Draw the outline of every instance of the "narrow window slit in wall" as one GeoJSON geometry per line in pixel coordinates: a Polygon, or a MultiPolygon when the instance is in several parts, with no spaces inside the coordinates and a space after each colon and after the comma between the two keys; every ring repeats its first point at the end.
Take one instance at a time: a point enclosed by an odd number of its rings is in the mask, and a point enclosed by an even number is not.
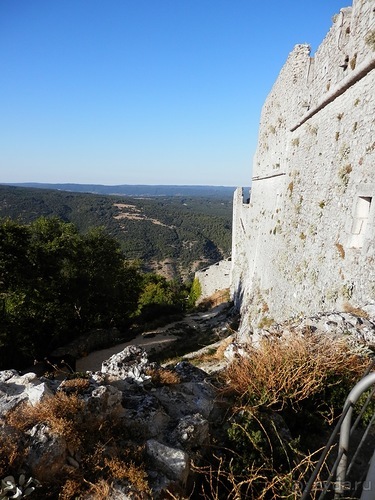
{"type": "Polygon", "coordinates": [[[351,248],[361,248],[363,245],[365,237],[366,229],[368,222],[372,200],[372,197],[360,196],[357,201],[351,233],[352,234],[351,241],[351,248]]]}

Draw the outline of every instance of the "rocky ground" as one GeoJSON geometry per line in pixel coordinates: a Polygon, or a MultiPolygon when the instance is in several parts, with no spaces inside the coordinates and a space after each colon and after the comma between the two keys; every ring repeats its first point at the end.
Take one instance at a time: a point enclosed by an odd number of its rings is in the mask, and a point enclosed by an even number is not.
{"type": "MultiPolygon", "coordinates": [[[[234,318],[227,306],[221,305],[211,310],[190,315],[184,320],[139,336],[130,342],[92,353],[78,361],[76,374],[62,379],[39,377],[32,373],[22,375],[13,369],[0,372],[0,437],[2,441],[13,431],[5,416],[18,411],[22,403],[29,403],[33,407],[60,394],[76,394],[84,405],[85,420],[94,422],[99,415],[103,422],[115,418],[126,428],[127,438],[141,443],[145,451],[147,474],[152,493],[140,492],[129,480],[113,482],[108,499],[165,498],[167,491],[174,492],[175,498],[186,498],[195,486],[193,468],[209,450],[213,428],[225,420],[225,409],[217,396],[214,373],[223,369],[233,357],[241,353],[241,346],[236,343],[232,328],[234,318]],[[159,362],[152,359],[158,356],[159,362]]],[[[87,461],[82,452],[64,433],[58,433],[45,421],[30,425],[22,435],[22,449],[26,450],[22,467],[23,480],[14,478],[1,486],[14,494],[19,490],[25,492],[27,488],[36,488],[35,498],[44,498],[41,485],[25,480],[36,476],[42,467],[45,481],[53,481],[56,471],[65,470],[74,475],[83,470],[87,461]]],[[[371,319],[375,310],[370,307],[361,311],[326,314],[282,325],[275,325],[263,331],[263,335],[286,335],[292,331],[321,333],[348,338],[355,349],[371,354],[375,341],[375,322],[371,319]]],[[[102,454],[111,453],[114,443],[106,443],[102,454]]],[[[119,436],[117,445],[128,446],[130,442],[119,436]]],[[[80,496],[87,499],[98,497],[80,496]]],[[[253,336],[254,342],[260,336],[253,336]]]]}

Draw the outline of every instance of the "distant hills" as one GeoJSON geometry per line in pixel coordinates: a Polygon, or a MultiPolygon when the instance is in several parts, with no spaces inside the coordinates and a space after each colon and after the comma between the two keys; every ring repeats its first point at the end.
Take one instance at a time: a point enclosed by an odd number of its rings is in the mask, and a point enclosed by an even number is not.
{"type": "Polygon", "coordinates": [[[55,216],[64,221],[74,223],[82,233],[93,227],[104,227],[107,233],[119,242],[126,258],[130,260],[139,260],[145,270],[152,270],[171,278],[191,278],[195,270],[199,269],[230,256],[231,248],[232,200],[234,188],[202,186],[105,186],[70,184],[54,184],[55,188],[45,189],[49,185],[32,183],[33,187],[22,187],[10,185],[0,185],[0,220],[8,217],[12,219],[27,223],[41,216],[51,217],[55,216]],[[133,195],[122,193],[113,193],[114,187],[123,192],[128,188],[133,195]],[[102,189],[112,191],[111,195],[98,192],[102,189]],[[95,194],[87,190],[96,190],[95,194]]]}
{"type": "Polygon", "coordinates": [[[10,183],[4,185],[9,185],[28,188],[50,189],[73,192],[113,195],[136,196],[175,196],[208,197],[232,197],[236,188],[228,186],[213,186],[175,185],[115,185],[111,186],[105,185],[67,183],[63,184],[35,183],[10,183]]]}

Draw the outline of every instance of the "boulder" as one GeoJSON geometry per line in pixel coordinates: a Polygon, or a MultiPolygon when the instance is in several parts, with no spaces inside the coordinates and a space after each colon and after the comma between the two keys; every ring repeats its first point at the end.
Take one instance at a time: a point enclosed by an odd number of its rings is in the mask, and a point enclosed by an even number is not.
{"type": "Polygon", "coordinates": [[[124,391],[122,403],[124,410],[123,418],[125,419],[130,430],[133,436],[141,436],[145,439],[153,438],[162,439],[165,432],[170,421],[170,417],[163,408],[155,395],[144,391],[140,388],[135,387],[133,390],[124,391]]]}
{"type": "Polygon", "coordinates": [[[198,413],[192,415],[188,415],[180,419],[172,434],[172,440],[178,443],[183,447],[185,451],[197,451],[208,446],[210,441],[209,428],[209,422],[198,413]]]}
{"type": "Polygon", "coordinates": [[[168,478],[181,484],[181,485],[185,485],[189,475],[190,467],[190,462],[188,454],[182,450],[165,445],[153,439],[149,439],[146,444],[146,451],[151,460],[152,464],[159,470],[163,472],[168,478]]]}
{"type": "Polygon", "coordinates": [[[214,406],[214,390],[203,382],[197,383],[191,382],[187,382],[182,384],[170,386],[164,386],[156,389],[153,394],[157,398],[168,415],[173,419],[178,420],[188,415],[199,413],[205,418],[209,418],[214,406]]]}
{"type": "Polygon", "coordinates": [[[150,380],[151,378],[146,372],[149,365],[146,350],[135,345],[128,346],[122,351],[114,355],[109,360],[102,362],[102,372],[114,378],[123,379],[129,382],[134,382],[140,384],[150,380]]]}
{"type": "Polygon", "coordinates": [[[85,398],[87,405],[87,411],[93,413],[97,415],[100,414],[105,420],[106,415],[110,415],[115,413],[119,414],[123,413],[122,402],[122,393],[117,388],[110,386],[100,386],[92,390],[91,394],[85,398]]]}
{"type": "Polygon", "coordinates": [[[33,406],[44,399],[44,398],[52,396],[52,392],[46,383],[41,381],[34,373],[29,373],[21,375],[14,370],[7,370],[4,372],[0,372],[0,385],[0,415],[4,414],[17,406],[23,402],[30,402],[33,406]]]}
{"type": "Polygon", "coordinates": [[[63,436],[52,433],[49,427],[43,424],[37,424],[25,433],[28,440],[28,454],[26,458],[26,465],[30,470],[33,476],[37,472],[39,479],[50,481],[60,473],[66,462],[67,458],[67,443],[63,436]]]}

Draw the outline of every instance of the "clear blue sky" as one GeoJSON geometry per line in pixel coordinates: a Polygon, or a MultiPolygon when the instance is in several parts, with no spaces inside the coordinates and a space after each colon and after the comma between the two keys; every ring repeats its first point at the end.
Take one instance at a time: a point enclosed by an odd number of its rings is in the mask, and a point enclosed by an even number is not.
{"type": "Polygon", "coordinates": [[[109,184],[178,184],[249,185],[262,105],[289,53],[297,43],[310,43],[314,52],[332,25],[332,16],[343,7],[350,5],[350,0],[132,0],[0,0],[0,182],[63,182],[109,184]]]}

